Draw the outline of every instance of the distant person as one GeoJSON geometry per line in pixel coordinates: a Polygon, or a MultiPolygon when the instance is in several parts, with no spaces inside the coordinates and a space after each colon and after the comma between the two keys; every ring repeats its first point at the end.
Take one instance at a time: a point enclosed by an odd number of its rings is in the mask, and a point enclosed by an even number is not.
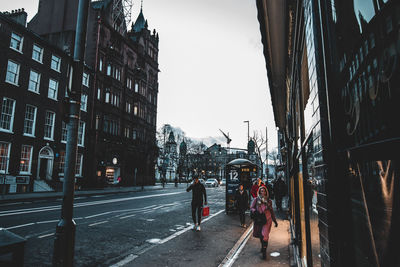
{"type": "Polygon", "coordinates": [[[258,191],[258,196],[253,201],[250,209],[252,213],[252,216],[254,220],[253,237],[259,238],[261,243],[262,258],[266,260],[266,251],[268,246],[269,236],[272,224],[272,220],[277,228],[278,224],[272,206],[272,202],[269,198],[269,194],[267,188],[261,185],[258,191]],[[264,221],[261,223],[257,223],[258,219],[255,217],[264,216],[264,218],[260,218],[264,221]]]}
{"type": "Polygon", "coordinates": [[[257,180],[253,185],[251,189],[251,192],[250,193],[253,199],[257,197],[258,193],[258,190],[260,186],[264,185],[261,178],[257,178],[257,180]]]}
{"type": "Polygon", "coordinates": [[[236,205],[239,215],[241,226],[245,228],[247,226],[245,223],[245,212],[248,208],[249,204],[248,195],[246,191],[243,187],[243,184],[240,184],[239,187],[236,192],[235,197],[235,201],[236,205]]]}
{"type": "Polygon", "coordinates": [[[188,192],[192,189],[192,200],[191,204],[192,212],[192,218],[194,223],[193,230],[200,231],[201,231],[201,226],[200,228],[202,212],[203,204],[207,205],[207,199],[206,192],[205,188],[203,184],[199,182],[199,177],[195,175],[193,183],[185,190],[188,192]],[[196,213],[197,215],[197,221],[196,218],[196,213]],[[204,195],[204,200],[203,198],[204,195]]]}
{"type": "Polygon", "coordinates": [[[277,179],[274,183],[274,184],[273,188],[275,197],[276,205],[278,211],[282,210],[282,199],[286,194],[287,189],[286,184],[282,178],[277,178],[277,179]]]}

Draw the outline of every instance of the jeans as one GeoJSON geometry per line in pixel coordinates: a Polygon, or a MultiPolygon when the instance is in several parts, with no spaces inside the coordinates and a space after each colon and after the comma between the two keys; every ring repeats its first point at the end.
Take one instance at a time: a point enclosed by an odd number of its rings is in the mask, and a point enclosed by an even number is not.
{"type": "Polygon", "coordinates": [[[201,222],[202,212],[202,204],[198,203],[192,203],[192,217],[193,221],[196,225],[197,222],[199,226],[201,222]],[[198,220],[196,222],[196,214],[197,212],[197,216],[198,220]]]}
{"type": "Polygon", "coordinates": [[[240,222],[242,225],[245,224],[245,211],[244,209],[240,209],[239,207],[238,211],[240,220],[240,222]]]}

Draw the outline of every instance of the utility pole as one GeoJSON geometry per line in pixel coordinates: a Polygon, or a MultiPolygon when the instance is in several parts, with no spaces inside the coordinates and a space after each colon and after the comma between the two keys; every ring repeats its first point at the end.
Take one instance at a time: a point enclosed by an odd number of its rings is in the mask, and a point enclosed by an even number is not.
{"type": "Polygon", "coordinates": [[[75,171],[77,151],[77,139],[80,116],[81,93],[85,46],[87,21],[88,14],[89,0],[79,0],[75,38],[73,62],[73,67],[70,73],[72,76],[72,85],[69,94],[70,98],[69,103],[69,120],[67,124],[67,137],[64,174],[63,193],[63,197],[61,214],[61,218],[57,225],[54,243],[53,260],[53,266],[74,266],[74,255],[75,235],[76,225],[73,219],[73,208],[75,177],[75,171]]]}

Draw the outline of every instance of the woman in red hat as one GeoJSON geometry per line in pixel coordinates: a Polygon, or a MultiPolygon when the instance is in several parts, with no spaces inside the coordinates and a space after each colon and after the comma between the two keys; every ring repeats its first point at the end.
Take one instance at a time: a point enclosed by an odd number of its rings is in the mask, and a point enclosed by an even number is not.
{"type": "Polygon", "coordinates": [[[261,223],[255,223],[260,220],[255,221],[253,231],[253,237],[260,238],[261,244],[262,259],[266,259],[266,252],[268,244],[269,236],[272,224],[272,220],[277,228],[278,224],[272,206],[272,202],[269,198],[269,192],[265,186],[260,186],[257,197],[253,201],[251,205],[251,211],[254,217],[258,215],[261,216],[265,216],[266,220],[261,223]]]}

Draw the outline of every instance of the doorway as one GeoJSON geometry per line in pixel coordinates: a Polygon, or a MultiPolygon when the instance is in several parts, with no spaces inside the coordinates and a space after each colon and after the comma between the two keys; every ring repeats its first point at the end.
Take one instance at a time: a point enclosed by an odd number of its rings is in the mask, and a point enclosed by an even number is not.
{"type": "Polygon", "coordinates": [[[47,146],[45,147],[44,147],[40,150],[38,160],[38,164],[37,179],[44,180],[52,180],[53,166],[54,158],[54,154],[51,148],[47,146]]]}

